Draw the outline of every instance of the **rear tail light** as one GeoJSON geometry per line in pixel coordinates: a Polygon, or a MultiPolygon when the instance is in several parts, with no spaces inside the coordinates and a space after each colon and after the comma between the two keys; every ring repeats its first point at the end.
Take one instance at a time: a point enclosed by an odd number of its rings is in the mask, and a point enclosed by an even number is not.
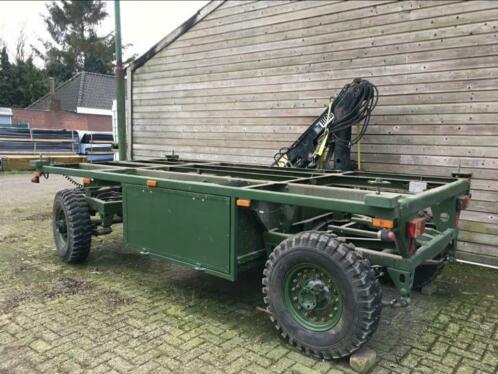
{"type": "Polygon", "coordinates": [[[469,207],[470,201],[470,196],[466,195],[465,196],[461,196],[457,198],[457,210],[465,210],[469,207]]]}
{"type": "Polygon", "coordinates": [[[408,222],[408,228],[409,244],[409,248],[408,250],[410,255],[416,254],[417,249],[417,245],[416,238],[420,237],[424,233],[426,225],[426,221],[425,217],[420,217],[415,219],[408,222]]]}
{"type": "Polygon", "coordinates": [[[425,217],[421,217],[415,219],[408,222],[408,235],[410,239],[415,239],[419,237],[423,234],[425,230],[426,222],[425,217]]]}
{"type": "Polygon", "coordinates": [[[468,209],[470,202],[470,197],[469,195],[465,195],[457,198],[456,203],[457,201],[457,208],[455,218],[455,226],[458,226],[460,221],[460,214],[462,210],[464,210],[468,209]]]}

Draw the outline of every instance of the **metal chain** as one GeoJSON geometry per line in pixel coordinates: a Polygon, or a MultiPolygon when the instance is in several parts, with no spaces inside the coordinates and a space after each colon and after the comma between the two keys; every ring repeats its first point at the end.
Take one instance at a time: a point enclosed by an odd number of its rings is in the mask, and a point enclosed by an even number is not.
{"type": "Polygon", "coordinates": [[[70,177],[66,175],[63,175],[63,177],[67,179],[67,180],[78,188],[82,189],[84,187],[82,186],[84,185],[80,184],[70,177]]]}

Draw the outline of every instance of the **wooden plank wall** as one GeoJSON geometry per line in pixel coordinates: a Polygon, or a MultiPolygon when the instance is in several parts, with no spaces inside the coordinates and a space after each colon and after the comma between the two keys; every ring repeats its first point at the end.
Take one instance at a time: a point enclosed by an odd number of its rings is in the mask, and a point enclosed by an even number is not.
{"type": "Polygon", "coordinates": [[[403,1],[294,2],[282,1],[240,2],[226,2],[134,72],[132,84],[132,152],[134,158],[162,156],[174,150],[184,158],[234,161],[269,164],[276,150],[291,143],[323,109],[327,100],[355,77],[365,77],[378,86],[381,96],[366,137],[361,141],[362,167],[366,170],[447,176],[456,168],[474,173],[472,208],[463,215],[459,257],[498,265],[498,45],[497,41],[498,1],[403,1]]]}

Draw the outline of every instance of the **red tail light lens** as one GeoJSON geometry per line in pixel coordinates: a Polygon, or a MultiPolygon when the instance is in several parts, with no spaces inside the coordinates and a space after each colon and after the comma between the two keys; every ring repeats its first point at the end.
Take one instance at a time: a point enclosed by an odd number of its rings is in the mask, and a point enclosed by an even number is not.
{"type": "Polygon", "coordinates": [[[457,198],[457,210],[466,210],[468,207],[470,203],[470,196],[466,195],[465,196],[461,196],[457,198]]]}
{"type": "Polygon", "coordinates": [[[414,239],[418,238],[419,237],[423,234],[425,230],[426,222],[425,217],[420,217],[408,222],[408,234],[409,238],[414,239]]]}

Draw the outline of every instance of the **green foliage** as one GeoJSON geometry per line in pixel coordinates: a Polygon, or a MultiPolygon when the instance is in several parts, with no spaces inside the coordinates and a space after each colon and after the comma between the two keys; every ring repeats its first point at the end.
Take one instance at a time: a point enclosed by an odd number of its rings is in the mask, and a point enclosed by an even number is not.
{"type": "Polygon", "coordinates": [[[100,0],[91,0],[79,1],[64,0],[47,3],[47,14],[44,18],[51,40],[42,42],[44,51],[33,48],[33,52],[45,62],[45,69],[39,69],[33,63],[33,55],[25,53],[25,37],[23,32],[20,33],[15,53],[15,61],[11,63],[6,47],[0,49],[0,106],[15,107],[25,107],[46,94],[48,90],[48,77],[54,77],[58,83],[64,82],[80,71],[86,71],[107,74],[113,74],[115,54],[114,37],[113,33],[102,36],[97,31],[100,24],[108,15],[105,9],[105,2],[100,0]]]}
{"type": "Polygon", "coordinates": [[[109,15],[105,10],[105,2],[98,0],[75,1],[63,0],[47,4],[48,15],[44,18],[47,28],[52,40],[43,43],[46,53],[37,52],[46,62],[47,74],[56,78],[58,82],[65,81],[79,71],[87,71],[106,74],[111,74],[113,70],[114,50],[114,37],[112,33],[104,36],[98,35],[97,31],[98,25],[109,15]]]}
{"type": "Polygon", "coordinates": [[[37,68],[33,63],[32,57],[29,57],[27,60],[23,61],[18,60],[14,66],[14,75],[13,84],[15,88],[14,93],[12,106],[21,107],[23,108],[29,105],[47,93],[48,89],[48,81],[45,72],[37,68]]]}
{"type": "Polygon", "coordinates": [[[4,45],[0,53],[0,106],[9,107],[12,105],[13,95],[14,91],[13,86],[13,71],[12,66],[10,62],[7,50],[4,45]]]}
{"type": "Polygon", "coordinates": [[[45,94],[48,88],[47,79],[45,73],[34,65],[31,56],[24,60],[23,53],[19,53],[19,47],[17,52],[18,56],[14,64],[10,62],[6,47],[3,47],[0,53],[0,106],[13,107],[25,107],[45,94]]]}

